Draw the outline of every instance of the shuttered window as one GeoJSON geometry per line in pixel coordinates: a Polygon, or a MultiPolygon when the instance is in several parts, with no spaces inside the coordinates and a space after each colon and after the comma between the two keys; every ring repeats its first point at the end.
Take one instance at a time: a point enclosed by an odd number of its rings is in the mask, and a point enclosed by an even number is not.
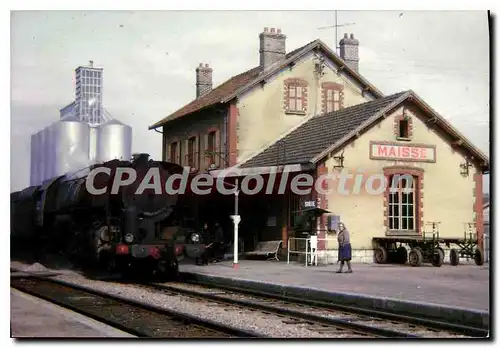
{"type": "Polygon", "coordinates": [[[179,143],[175,142],[170,145],[170,161],[176,163],[178,163],[177,160],[178,159],[177,154],[178,148],[178,144],[179,143]]]}
{"type": "Polygon", "coordinates": [[[195,136],[188,138],[187,155],[187,165],[192,168],[197,169],[199,168],[199,157],[198,144],[198,140],[196,136],[195,136]]]}
{"type": "Polygon", "coordinates": [[[207,140],[207,162],[208,166],[215,164],[215,160],[216,156],[215,152],[216,150],[216,138],[217,132],[213,131],[208,133],[207,140]]]}

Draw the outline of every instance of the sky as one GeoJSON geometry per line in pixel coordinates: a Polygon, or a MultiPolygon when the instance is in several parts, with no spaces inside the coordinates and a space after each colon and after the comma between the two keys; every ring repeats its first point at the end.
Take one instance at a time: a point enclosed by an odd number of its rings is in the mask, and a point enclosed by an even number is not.
{"type": "MultiPolygon", "coordinates": [[[[195,68],[201,63],[208,63],[213,69],[214,87],[233,76],[259,64],[259,33],[266,27],[281,28],[286,37],[287,52],[318,38],[331,47],[335,47],[335,29],[317,29],[335,24],[335,11],[209,11],[12,11],[11,16],[11,192],[29,186],[30,154],[30,136],[59,118],[59,109],[74,100],[74,69],[93,60],[94,66],[104,68],[103,106],[113,117],[133,127],[133,152],[146,152],[156,159],[161,159],[161,135],[147,128],[195,98],[195,68]]],[[[338,30],[338,40],[344,32],[353,33],[359,41],[359,73],[387,95],[411,88],[485,153],[489,156],[489,73],[489,38],[487,13],[482,11],[338,11],[338,24],[352,23],[338,30]]],[[[485,180],[485,189],[489,192],[489,183],[485,180]]]]}

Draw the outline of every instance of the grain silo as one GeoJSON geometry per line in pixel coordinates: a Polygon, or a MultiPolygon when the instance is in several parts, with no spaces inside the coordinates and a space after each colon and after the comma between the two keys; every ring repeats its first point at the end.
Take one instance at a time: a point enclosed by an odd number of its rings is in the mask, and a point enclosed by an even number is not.
{"type": "Polygon", "coordinates": [[[69,171],[77,170],[89,165],[89,151],[90,141],[89,137],[90,127],[88,124],[81,122],[74,116],[69,116],[51,124],[39,132],[31,136],[31,145],[32,149],[31,154],[31,185],[37,185],[48,179],[61,175],[69,171]]]}
{"type": "Polygon", "coordinates": [[[105,123],[96,127],[96,162],[104,162],[115,159],[129,160],[131,159],[132,145],[132,129],[130,126],[126,125],[115,119],[113,119],[105,123]]]}

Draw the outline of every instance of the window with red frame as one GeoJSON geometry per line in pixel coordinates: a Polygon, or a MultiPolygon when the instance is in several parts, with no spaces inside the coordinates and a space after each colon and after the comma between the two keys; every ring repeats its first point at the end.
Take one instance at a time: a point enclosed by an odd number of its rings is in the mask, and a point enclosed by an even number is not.
{"type": "Polygon", "coordinates": [[[335,111],[340,110],[340,91],[336,89],[331,88],[327,88],[325,92],[326,92],[326,112],[329,113],[335,111]]]}
{"type": "Polygon", "coordinates": [[[398,121],[399,130],[398,135],[401,138],[409,138],[409,121],[406,119],[402,119],[398,121]]]}
{"type": "Polygon", "coordinates": [[[417,191],[417,182],[416,177],[409,175],[397,174],[389,177],[389,184],[390,185],[388,204],[389,211],[388,218],[389,219],[388,224],[390,230],[410,231],[414,231],[418,228],[416,227],[417,205],[416,195],[417,191]]]}
{"type": "Polygon", "coordinates": [[[304,87],[297,84],[292,83],[288,85],[288,111],[301,112],[303,112],[303,99],[304,87]]]}

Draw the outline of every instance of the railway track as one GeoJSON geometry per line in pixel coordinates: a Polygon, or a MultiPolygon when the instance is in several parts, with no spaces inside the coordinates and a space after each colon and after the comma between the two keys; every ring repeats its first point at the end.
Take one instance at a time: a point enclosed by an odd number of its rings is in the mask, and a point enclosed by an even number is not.
{"type": "Polygon", "coordinates": [[[242,338],[261,337],[254,333],[241,330],[221,324],[197,318],[173,311],[152,306],[132,300],[112,296],[103,292],[97,291],[47,278],[30,275],[23,276],[11,277],[11,287],[23,292],[66,308],[138,337],[165,338],[242,338]]]}
{"type": "Polygon", "coordinates": [[[351,307],[291,298],[233,287],[217,286],[193,282],[187,283],[171,283],[163,284],[159,283],[143,285],[147,287],[176,294],[181,294],[204,300],[214,301],[226,306],[237,306],[285,316],[293,320],[298,324],[309,323],[308,329],[323,332],[330,332],[334,330],[352,332],[357,338],[359,334],[363,336],[401,338],[452,338],[487,337],[488,331],[480,329],[444,323],[421,318],[372,311],[351,307]]]}
{"type": "MultiPolygon", "coordinates": [[[[125,285],[147,289],[154,296],[155,292],[167,296],[178,297],[179,301],[211,307],[219,311],[236,312],[238,316],[244,317],[248,314],[259,317],[266,317],[279,322],[278,327],[295,327],[317,332],[326,338],[344,337],[357,338],[379,337],[402,338],[452,338],[487,337],[488,332],[484,330],[417,318],[329,303],[317,302],[305,299],[292,298],[240,288],[193,281],[178,283],[150,283],[146,284],[126,283],[125,285]]],[[[20,290],[48,300],[140,337],[183,337],[187,338],[266,337],[253,332],[242,330],[212,322],[207,322],[199,318],[154,307],[133,300],[121,299],[83,287],[52,279],[39,279],[40,276],[25,278],[22,274],[18,274],[19,279],[12,281],[12,286],[20,290]],[[71,295],[72,291],[80,292],[84,295],[71,295]],[[55,286],[65,290],[61,293],[55,286]]],[[[252,326],[251,319],[248,326],[239,327],[243,329],[252,326]]]]}

